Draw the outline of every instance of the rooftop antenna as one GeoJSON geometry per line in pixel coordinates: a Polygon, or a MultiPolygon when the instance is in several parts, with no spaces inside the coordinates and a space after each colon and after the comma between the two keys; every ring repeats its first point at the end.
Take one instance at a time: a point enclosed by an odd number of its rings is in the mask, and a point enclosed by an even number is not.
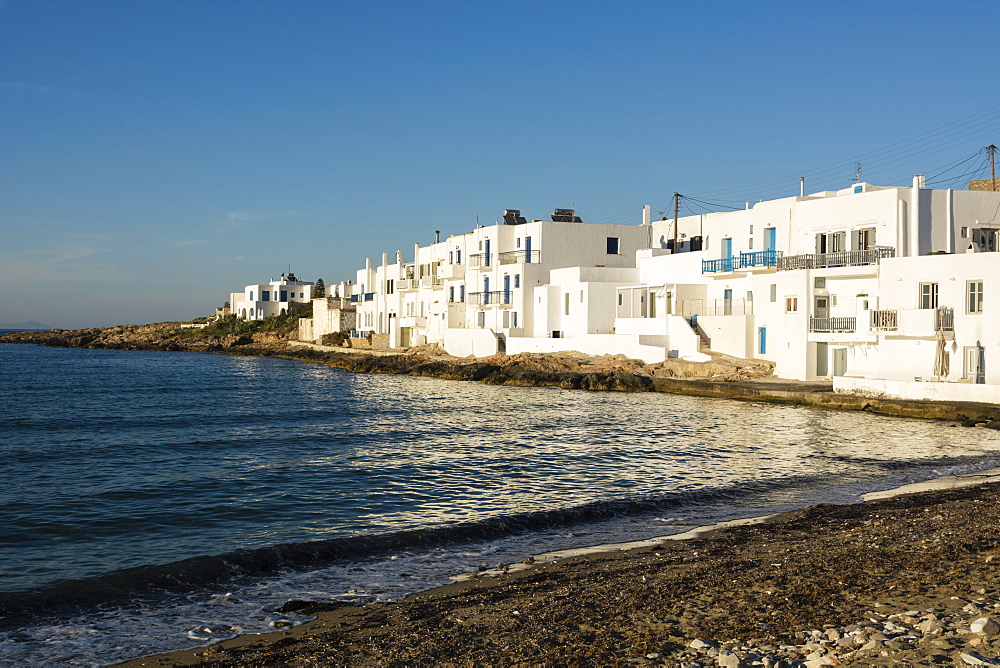
{"type": "Polygon", "coordinates": [[[862,169],[862,163],[859,161],[856,162],[855,176],[853,180],[857,183],[860,183],[861,179],[862,169]]]}

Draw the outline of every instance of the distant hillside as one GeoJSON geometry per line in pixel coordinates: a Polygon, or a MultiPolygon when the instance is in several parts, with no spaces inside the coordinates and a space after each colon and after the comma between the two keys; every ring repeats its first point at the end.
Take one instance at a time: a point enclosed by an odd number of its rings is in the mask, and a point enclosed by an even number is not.
{"type": "Polygon", "coordinates": [[[0,323],[0,330],[27,330],[31,331],[40,330],[49,330],[53,328],[44,324],[33,321],[26,321],[28,322],[14,323],[0,323]]]}

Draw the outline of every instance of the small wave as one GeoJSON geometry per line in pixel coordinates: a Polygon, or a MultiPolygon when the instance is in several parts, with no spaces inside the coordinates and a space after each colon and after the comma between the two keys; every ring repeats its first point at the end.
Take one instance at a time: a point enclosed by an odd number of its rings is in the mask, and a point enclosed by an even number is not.
{"type": "Polygon", "coordinates": [[[495,516],[484,520],[441,527],[278,545],[211,556],[200,556],[166,564],[144,566],[122,570],[93,578],[66,580],[47,587],[23,591],[0,593],[0,628],[7,628],[20,617],[44,614],[74,613],[96,604],[117,605],[144,598],[195,591],[248,577],[272,575],[288,569],[316,568],[342,561],[351,561],[408,550],[482,540],[491,540],[513,535],[590,523],[618,517],[643,514],[681,506],[695,506],[731,502],[778,488],[808,484],[810,479],[804,477],[736,485],[720,488],[588,503],[575,507],[495,516]]]}

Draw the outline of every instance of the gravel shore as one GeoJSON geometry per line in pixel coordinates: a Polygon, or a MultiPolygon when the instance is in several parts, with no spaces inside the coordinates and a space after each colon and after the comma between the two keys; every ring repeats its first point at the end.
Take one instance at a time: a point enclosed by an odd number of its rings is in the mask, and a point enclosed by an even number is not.
{"type": "Polygon", "coordinates": [[[739,666],[906,665],[1000,665],[1000,484],[971,476],[971,486],[912,494],[842,506],[822,505],[775,516],[763,522],[717,529],[695,538],[531,564],[521,570],[495,571],[392,603],[319,609],[314,622],[271,634],[245,636],[205,648],[133,661],[128,666],[210,665],[214,666],[605,665],[739,666]]]}

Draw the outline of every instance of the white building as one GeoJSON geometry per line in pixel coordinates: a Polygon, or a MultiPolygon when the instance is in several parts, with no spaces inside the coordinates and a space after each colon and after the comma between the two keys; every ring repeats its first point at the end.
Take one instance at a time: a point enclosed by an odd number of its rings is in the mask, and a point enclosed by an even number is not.
{"type": "Polygon", "coordinates": [[[311,299],[312,282],[298,281],[293,274],[282,274],[279,280],[272,280],[267,284],[246,285],[244,291],[230,294],[230,311],[241,320],[261,320],[267,317],[286,314],[292,304],[308,304],[311,299]]]}
{"type": "Polygon", "coordinates": [[[1000,385],[1000,365],[989,361],[1000,345],[1000,335],[988,328],[991,290],[1000,283],[1000,192],[926,189],[919,176],[907,187],[881,187],[859,182],[848,188],[761,202],[739,210],[650,222],[646,206],[641,225],[582,224],[572,211],[556,210],[551,221],[525,220],[517,210],[505,211],[504,222],[414,247],[409,261],[401,250],[366,264],[338,293],[356,307],[356,334],[384,334],[392,348],[435,342],[455,356],[575,350],[593,354],[622,354],[654,363],[670,357],[705,360],[704,350],[773,361],[779,377],[804,380],[834,377],[841,387],[870,393],[878,382],[924,383],[916,392],[929,397],[928,378],[960,385],[1000,385]],[[951,365],[945,373],[939,365],[943,348],[951,365]]]}
{"type": "MultiPolygon", "coordinates": [[[[414,245],[413,261],[406,261],[402,251],[397,251],[392,263],[385,252],[378,267],[368,259],[364,268],[358,271],[352,300],[357,308],[357,331],[388,335],[392,347],[439,343],[451,354],[484,356],[507,350],[507,342],[536,332],[540,297],[535,289],[550,282],[550,270],[578,267],[624,269],[633,268],[637,251],[649,245],[649,228],[632,225],[584,224],[569,210],[556,210],[551,221],[535,220],[529,222],[515,210],[507,210],[502,224],[482,226],[466,234],[451,236],[427,246],[414,245]]],[[[561,337],[558,327],[549,331],[547,321],[544,326],[549,337],[561,337]]]]}

